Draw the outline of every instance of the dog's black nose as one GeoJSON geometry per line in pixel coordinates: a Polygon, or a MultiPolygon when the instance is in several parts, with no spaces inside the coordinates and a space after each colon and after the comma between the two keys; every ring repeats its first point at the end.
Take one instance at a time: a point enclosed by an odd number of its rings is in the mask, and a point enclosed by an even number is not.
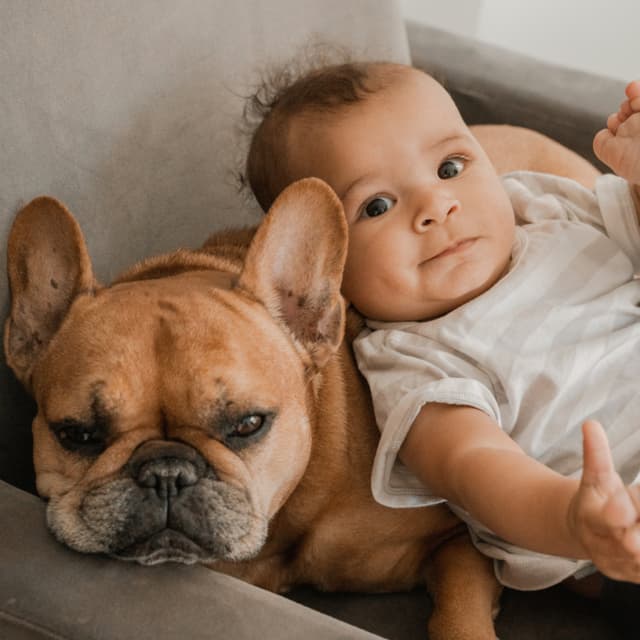
{"type": "Polygon", "coordinates": [[[203,476],[207,468],[207,464],[199,453],[191,447],[182,443],[166,441],[149,441],[138,447],[128,463],[129,473],[141,487],[151,489],[161,498],[175,497],[186,487],[195,485],[203,476]]]}
{"type": "Polygon", "coordinates": [[[162,458],[164,459],[150,461],[141,466],[140,471],[135,479],[141,487],[153,489],[159,497],[164,498],[177,496],[184,487],[193,486],[198,481],[199,477],[194,467],[190,462],[183,460],[162,458]]]}

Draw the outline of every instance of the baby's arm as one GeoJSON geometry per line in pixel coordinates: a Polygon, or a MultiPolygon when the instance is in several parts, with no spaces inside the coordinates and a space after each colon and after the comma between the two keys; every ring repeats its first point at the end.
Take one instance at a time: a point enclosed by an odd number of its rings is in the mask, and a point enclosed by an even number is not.
{"type": "Polygon", "coordinates": [[[618,112],[610,116],[607,121],[607,128],[597,132],[593,142],[594,152],[599,159],[606,164],[618,175],[626,179],[632,186],[636,208],[640,218],[640,81],[633,81],[626,86],[626,98],[622,103],[618,112]]]}
{"type": "Polygon", "coordinates": [[[522,547],[545,553],[575,558],[591,558],[600,570],[611,577],[640,583],[640,525],[635,524],[639,515],[631,496],[612,467],[605,435],[597,423],[586,423],[585,428],[585,469],[581,481],[564,477],[528,456],[485,413],[470,407],[430,404],[424,407],[412,427],[400,451],[401,459],[434,493],[461,507],[505,540],[522,547]]]}

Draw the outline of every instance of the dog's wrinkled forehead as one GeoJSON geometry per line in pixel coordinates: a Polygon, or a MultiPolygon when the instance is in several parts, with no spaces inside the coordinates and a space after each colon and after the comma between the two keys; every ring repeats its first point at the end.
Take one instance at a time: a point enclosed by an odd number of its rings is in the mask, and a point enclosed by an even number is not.
{"type": "MultiPolygon", "coordinates": [[[[103,414],[115,411],[114,404],[120,405],[118,412],[135,409],[149,412],[162,405],[177,413],[195,410],[198,402],[210,412],[212,405],[254,395],[270,392],[275,380],[285,379],[302,371],[302,365],[296,366],[296,353],[291,340],[260,303],[225,287],[203,287],[204,273],[186,273],[172,277],[123,283],[101,291],[95,296],[80,296],[75,302],[67,318],[35,372],[36,386],[47,390],[53,421],[80,410],[89,413],[93,407],[100,407],[103,414]]],[[[224,284],[223,279],[217,275],[213,277],[224,284]]]]}

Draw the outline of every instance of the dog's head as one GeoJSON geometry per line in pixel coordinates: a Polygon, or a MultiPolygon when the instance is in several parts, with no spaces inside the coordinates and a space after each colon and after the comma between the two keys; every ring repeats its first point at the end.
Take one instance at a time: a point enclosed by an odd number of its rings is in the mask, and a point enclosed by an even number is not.
{"type": "Polygon", "coordinates": [[[339,290],[348,239],[340,201],[325,183],[308,178],[292,185],[281,194],[250,243],[242,270],[226,269],[225,262],[204,253],[179,252],[147,269],[143,266],[110,287],[101,287],[95,281],[83,236],[76,221],[61,204],[47,197],[34,200],[18,214],[9,238],[8,263],[12,302],[5,329],[5,349],[10,366],[37,401],[38,411],[33,424],[37,489],[48,500],[47,515],[50,528],[60,540],[79,551],[107,553],[149,564],[170,560],[185,562],[246,559],[255,555],[265,542],[268,524],[302,478],[310,456],[315,408],[313,382],[341,342],[344,328],[344,305],[339,290]]]}

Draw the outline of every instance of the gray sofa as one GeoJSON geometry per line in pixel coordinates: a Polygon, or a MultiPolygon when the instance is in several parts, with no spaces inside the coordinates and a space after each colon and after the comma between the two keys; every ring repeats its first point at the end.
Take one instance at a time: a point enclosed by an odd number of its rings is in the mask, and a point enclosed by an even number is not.
{"type": "MultiPolygon", "coordinates": [[[[34,196],[47,193],[65,202],[83,226],[98,277],[106,281],[135,260],[179,246],[197,246],[215,229],[256,223],[261,216],[256,206],[238,193],[235,175],[243,154],[244,139],[238,128],[243,100],[255,80],[255,70],[272,61],[290,59],[309,38],[345,45],[362,57],[407,61],[433,72],[448,86],[469,122],[521,124],[545,132],[591,160],[591,138],[620,100],[623,83],[552,66],[416,24],[404,25],[397,3],[380,0],[239,0],[231,4],[220,0],[155,0],[95,2],[60,0],[54,3],[0,0],[0,259],[4,264],[7,233],[16,210],[34,196]]],[[[0,637],[12,640],[43,638],[126,640],[178,638],[424,638],[429,605],[425,591],[390,595],[323,594],[301,587],[284,599],[203,568],[166,565],[147,569],[100,557],[82,556],[59,546],[44,528],[44,507],[35,496],[30,453],[30,423],[35,407],[1,360],[0,365],[0,637]]],[[[502,640],[564,639],[603,640],[615,637],[595,605],[558,589],[537,593],[506,593],[496,627],[502,640]]],[[[5,317],[8,304],[5,279],[0,280],[0,308],[5,317]]]]}

